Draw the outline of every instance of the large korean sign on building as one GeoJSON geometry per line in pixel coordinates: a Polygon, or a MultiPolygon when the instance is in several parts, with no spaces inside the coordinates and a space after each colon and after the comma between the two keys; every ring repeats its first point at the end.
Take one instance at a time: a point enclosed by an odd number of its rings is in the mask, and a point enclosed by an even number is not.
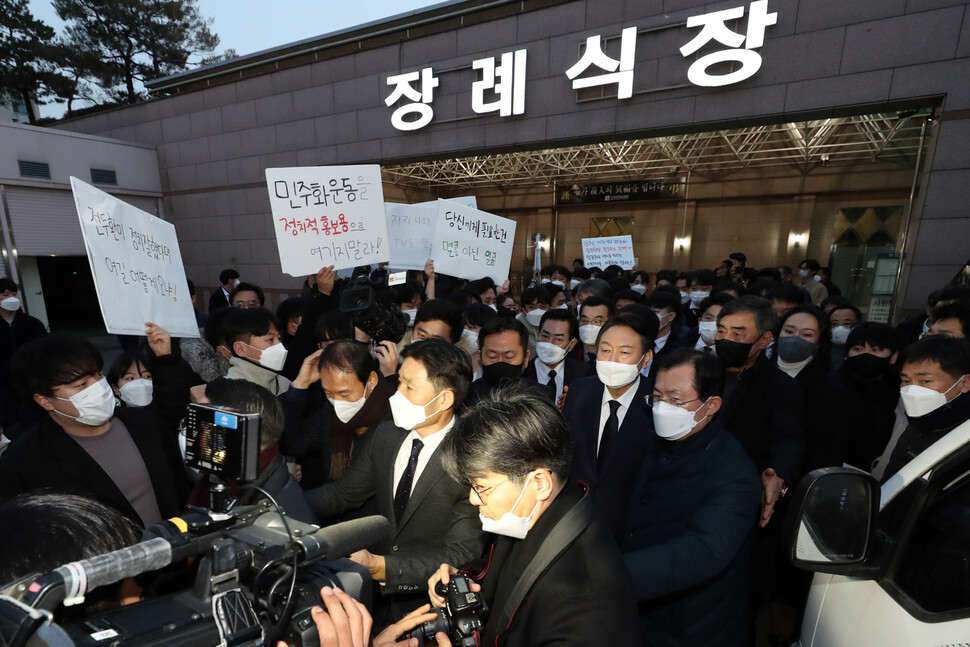
{"type": "MultiPolygon", "coordinates": [[[[756,0],[748,4],[689,17],[686,22],[684,45],[678,50],[683,58],[695,57],[686,70],[686,80],[693,85],[703,87],[720,87],[736,84],[751,78],[762,68],[763,59],[758,51],[764,44],[767,28],[777,23],[777,12],[769,11],[768,0],[756,0]]],[[[617,100],[630,99],[639,89],[636,84],[635,66],[639,35],[636,25],[620,31],[619,58],[614,58],[605,53],[604,40],[616,34],[597,34],[588,36],[578,60],[563,69],[563,79],[576,91],[596,87],[615,86],[617,100]]],[[[528,49],[516,50],[474,60],[471,67],[482,74],[471,85],[471,107],[476,116],[496,113],[501,117],[523,115],[526,111],[528,49]]],[[[442,85],[432,66],[386,77],[390,90],[383,102],[392,109],[390,120],[394,128],[401,131],[420,130],[434,121],[434,92],[442,85]]]]}

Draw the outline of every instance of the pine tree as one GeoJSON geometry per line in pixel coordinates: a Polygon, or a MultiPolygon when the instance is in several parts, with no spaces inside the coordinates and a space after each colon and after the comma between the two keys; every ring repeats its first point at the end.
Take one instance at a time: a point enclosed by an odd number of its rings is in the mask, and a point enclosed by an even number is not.
{"type": "Polygon", "coordinates": [[[12,99],[21,99],[26,104],[29,122],[35,124],[37,117],[33,108],[34,103],[43,104],[47,98],[56,94],[55,88],[65,80],[57,71],[58,51],[53,42],[55,34],[54,29],[34,17],[29,9],[27,0],[0,0],[0,94],[12,99]]]}

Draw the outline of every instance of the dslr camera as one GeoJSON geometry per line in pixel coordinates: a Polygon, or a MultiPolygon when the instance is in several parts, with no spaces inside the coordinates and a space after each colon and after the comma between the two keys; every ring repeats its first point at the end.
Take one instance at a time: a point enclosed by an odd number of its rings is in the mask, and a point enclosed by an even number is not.
{"type": "Polygon", "coordinates": [[[465,575],[457,574],[452,576],[447,586],[439,581],[435,587],[436,593],[446,599],[446,607],[434,609],[438,617],[423,624],[412,631],[409,637],[418,638],[421,644],[436,644],[435,633],[442,632],[449,636],[452,644],[457,647],[477,647],[480,643],[488,613],[487,605],[480,594],[471,590],[469,578],[465,575]]]}
{"type": "Polygon", "coordinates": [[[261,647],[281,639],[296,647],[319,645],[317,630],[309,612],[322,602],[318,593],[323,586],[338,586],[371,609],[370,575],[364,567],[342,558],[382,540],[389,532],[389,523],[382,517],[368,517],[322,528],[289,518],[282,509],[263,500],[249,506],[236,506],[220,479],[225,478],[241,484],[257,477],[259,452],[259,415],[209,405],[191,404],[186,421],[186,464],[210,474],[213,509],[190,506],[181,516],[161,522],[145,530],[141,543],[60,567],[48,573],[34,573],[0,587],[0,645],[7,647],[64,646],[188,646],[261,647]],[[80,603],[87,592],[134,576],[166,590],[165,594],[59,626],[51,622],[50,612],[59,606],[80,603]]]}

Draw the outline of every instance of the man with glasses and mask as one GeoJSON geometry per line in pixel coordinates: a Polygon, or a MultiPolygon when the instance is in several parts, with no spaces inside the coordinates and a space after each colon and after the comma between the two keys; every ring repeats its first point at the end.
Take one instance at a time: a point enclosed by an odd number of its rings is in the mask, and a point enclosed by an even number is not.
{"type": "Polygon", "coordinates": [[[486,542],[474,508],[468,501],[467,489],[448,476],[441,465],[441,444],[453,430],[456,408],[467,392],[471,377],[471,365],[466,352],[443,340],[431,339],[410,344],[403,349],[399,388],[389,401],[393,420],[380,424],[339,480],[305,492],[307,501],[319,518],[330,517],[357,508],[374,496],[379,514],[389,519],[393,530],[390,537],[375,546],[373,552],[361,549],[350,558],[368,568],[375,582],[380,584],[379,608],[374,612],[378,621],[392,622],[421,604],[427,580],[442,562],[462,563],[480,556],[486,542]]]}
{"type": "Polygon", "coordinates": [[[644,317],[622,312],[606,322],[599,334],[597,346],[596,375],[576,380],[568,391],[563,408],[563,415],[573,440],[572,476],[589,485],[596,513],[614,535],[619,538],[627,509],[628,495],[645,456],[647,439],[652,431],[651,419],[645,399],[651,392],[652,386],[649,379],[642,376],[641,371],[651,360],[658,323],[649,313],[644,317]]]}
{"type": "Polygon", "coordinates": [[[14,442],[0,458],[0,499],[7,499],[21,493],[41,489],[78,493],[111,506],[145,528],[182,512],[189,491],[178,443],[178,424],[189,398],[179,354],[168,333],[152,323],[145,326],[152,357],[154,386],[152,403],[146,407],[115,407],[114,395],[103,374],[103,358],[89,340],[61,333],[38,339],[19,350],[12,360],[12,378],[24,396],[31,398],[48,414],[14,442]]]}
{"type": "Polygon", "coordinates": [[[657,360],[657,379],[648,400],[656,433],[649,435],[647,457],[639,473],[620,545],[639,600],[642,645],[689,645],[721,647],[749,645],[746,623],[749,589],[751,540],[762,490],[758,471],[741,445],[721,424],[721,372],[717,359],[706,353],[682,347],[657,360]]]}
{"type": "Polygon", "coordinates": [[[469,485],[466,495],[478,508],[483,529],[498,535],[488,555],[477,563],[446,562],[427,583],[432,603],[441,607],[445,601],[434,591],[437,581],[447,582],[458,571],[452,564],[465,565],[464,573],[477,582],[472,588],[480,591],[490,610],[479,644],[513,647],[616,645],[638,645],[636,609],[630,582],[620,554],[608,532],[593,516],[594,505],[584,486],[570,477],[571,437],[555,407],[543,398],[528,392],[502,391],[468,409],[442,445],[444,467],[453,478],[469,485]]]}

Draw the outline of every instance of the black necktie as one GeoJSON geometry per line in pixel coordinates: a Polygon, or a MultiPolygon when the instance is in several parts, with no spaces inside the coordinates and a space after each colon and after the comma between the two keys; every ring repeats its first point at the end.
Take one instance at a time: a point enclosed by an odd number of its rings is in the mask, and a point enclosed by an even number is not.
{"type": "Polygon", "coordinates": [[[556,376],[557,374],[555,370],[550,370],[548,376],[548,380],[547,385],[555,390],[556,388],[556,376]]]}
{"type": "Polygon", "coordinates": [[[616,400],[610,400],[608,403],[610,408],[610,412],[604,427],[597,457],[597,465],[598,471],[602,471],[611,446],[618,432],[619,423],[618,418],[618,410],[620,406],[620,402],[616,400]]]}
{"type": "Polygon", "coordinates": [[[421,439],[414,439],[408,464],[398,484],[393,502],[395,517],[399,523],[402,518],[410,497],[413,480],[417,465],[418,457],[423,445],[421,439]]]}

